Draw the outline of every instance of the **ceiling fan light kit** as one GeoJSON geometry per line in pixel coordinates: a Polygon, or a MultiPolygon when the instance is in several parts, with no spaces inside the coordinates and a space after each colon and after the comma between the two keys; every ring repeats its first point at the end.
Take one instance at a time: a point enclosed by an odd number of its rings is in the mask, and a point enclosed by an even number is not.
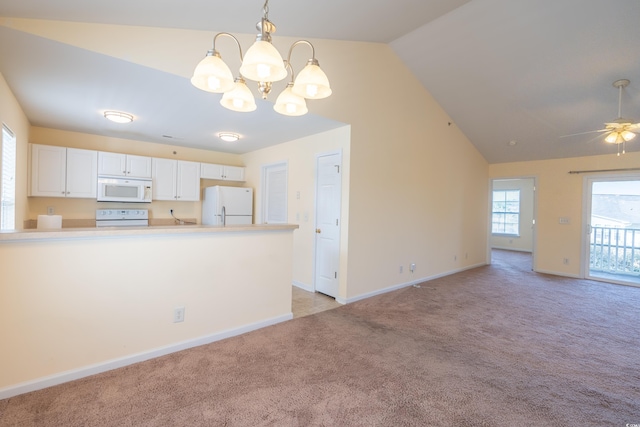
{"type": "Polygon", "coordinates": [[[636,136],[636,132],[640,131],[640,123],[637,123],[630,119],[622,117],[621,111],[622,97],[622,90],[630,84],[629,79],[619,79],[612,83],[613,87],[617,88],[619,92],[618,113],[618,118],[609,123],[605,123],[604,129],[597,130],[578,133],[577,134],[565,135],[565,137],[584,134],[606,132],[606,135],[604,139],[606,143],[617,145],[618,151],[617,155],[626,154],[625,143],[633,140],[636,136]]]}
{"type": "Polygon", "coordinates": [[[291,75],[291,80],[274,105],[274,110],[281,114],[292,116],[299,116],[308,113],[305,99],[322,99],[331,95],[332,91],[327,77],[320,67],[315,55],[315,50],[312,44],[305,40],[299,40],[291,45],[287,59],[285,61],[271,42],[271,34],[276,31],[276,26],[268,20],[268,0],[263,5],[263,17],[255,26],[260,31],[255,42],[244,55],[238,39],[230,33],[221,32],[214,36],[212,48],[195,68],[191,81],[194,86],[204,91],[224,94],[220,102],[223,107],[240,112],[250,112],[256,109],[255,100],[244,79],[258,82],[258,89],[263,99],[267,99],[273,82],[280,81],[291,75]],[[231,71],[215,47],[217,37],[229,37],[235,41],[239,49],[241,64],[238,77],[234,79],[231,71]],[[308,60],[305,67],[296,78],[291,65],[291,55],[294,48],[301,44],[307,44],[312,49],[312,58],[308,60]]]}

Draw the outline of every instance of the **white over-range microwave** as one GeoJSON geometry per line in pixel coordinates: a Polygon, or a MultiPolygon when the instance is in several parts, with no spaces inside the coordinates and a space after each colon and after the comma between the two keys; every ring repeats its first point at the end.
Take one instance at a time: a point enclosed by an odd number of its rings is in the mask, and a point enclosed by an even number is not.
{"type": "Polygon", "coordinates": [[[98,188],[97,201],[106,202],[126,202],[149,203],[152,201],[152,181],[147,179],[116,178],[112,177],[98,177],[98,188]]]}

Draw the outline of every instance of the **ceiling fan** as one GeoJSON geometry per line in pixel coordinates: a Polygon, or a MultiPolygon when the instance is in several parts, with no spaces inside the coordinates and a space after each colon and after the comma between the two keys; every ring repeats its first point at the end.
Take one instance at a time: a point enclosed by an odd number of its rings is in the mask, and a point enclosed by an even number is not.
{"type": "Polygon", "coordinates": [[[561,138],[592,133],[598,133],[607,132],[604,140],[608,143],[615,144],[618,146],[618,155],[620,155],[620,147],[622,144],[622,153],[625,154],[625,149],[624,144],[635,138],[637,133],[640,132],[640,123],[639,123],[627,118],[623,118],[621,114],[622,89],[629,85],[630,81],[626,79],[615,80],[612,85],[619,90],[618,118],[609,123],[605,123],[605,127],[602,129],[578,133],[563,136],[561,138]]]}

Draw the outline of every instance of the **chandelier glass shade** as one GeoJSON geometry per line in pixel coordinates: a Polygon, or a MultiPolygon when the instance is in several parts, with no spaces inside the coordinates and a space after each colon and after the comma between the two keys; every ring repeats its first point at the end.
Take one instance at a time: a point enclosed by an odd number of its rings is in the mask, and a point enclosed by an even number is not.
{"type": "Polygon", "coordinates": [[[291,44],[288,57],[285,61],[271,42],[271,34],[276,31],[275,25],[268,20],[268,0],[266,0],[263,9],[264,14],[262,19],[256,26],[260,31],[255,42],[243,56],[241,45],[236,37],[228,33],[217,33],[213,40],[213,47],[195,68],[191,81],[194,86],[204,91],[223,94],[220,102],[223,107],[240,112],[247,112],[256,110],[256,104],[253,95],[246,85],[245,79],[258,82],[258,90],[264,100],[271,91],[272,83],[285,79],[290,71],[291,81],[277,99],[274,109],[279,113],[292,116],[299,116],[308,113],[305,99],[322,99],[331,95],[332,91],[327,77],[320,67],[315,55],[315,50],[312,44],[304,39],[291,44]],[[226,36],[234,39],[239,49],[241,64],[238,77],[234,79],[231,71],[215,48],[216,39],[221,36],[226,36]],[[306,44],[312,49],[312,57],[296,79],[291,64],[291,55],[294,48],[300,44],[306,44]]]}
{"type": "Polygon", "coordinates": [[[292,91],[298,95],[310,99],[322,99],[330,96],[332,92],[326,75],[316,62],[310,61],[302,71],[297,75],[292,91]]]}
{"type": "Polygon", "coordinates": [[[234,88],[235,82],[230,69],[222,60],[219,54],[210,49],[206,56],[197,66],[191,79],[192,84],[199,89],[210,92],[217,93],[223,93],[234,88]]]}
{"type": "Polygon", "coordinates": [[[240,74],[247,79],[259,82],[274,82],[282,80],[287,77],[287,70],[285,69],[284,62],[280,54],[277,50],[269,41],[257,40],[250,48],[245,55],[240,68],[240,74]]]}
{"type": "Polygon", "coordinates": [[[274,106],[274,110],[281,114],[291,116],[300,116],[306,114],[308,111],[304,97],[297,95],[292,91],[293,83],[289,83],[286,88],[278,97],[274,106]]]}
{"type": "Polygon", "coordinates": [[[224,93],[219,103],[224,107],[231,110],[239,112],[250,112],[256,110],[257,107],[253,95],[242,78],[237,78],[233,89],[224,93]]]}

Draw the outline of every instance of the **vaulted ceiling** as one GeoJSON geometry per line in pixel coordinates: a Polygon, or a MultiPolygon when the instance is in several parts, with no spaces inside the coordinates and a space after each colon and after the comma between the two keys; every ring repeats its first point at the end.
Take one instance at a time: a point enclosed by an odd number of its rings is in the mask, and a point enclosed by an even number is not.
{"type": "MultiPolygon", "coordinates": [[[[278,35],[297,37],[388,43],[488,161],[494,163],[615,153],[617,146],[604,143],[602,133],[561,136],[599,129],[618,117],[618,90],[611,85],[616,79],[629,79],[632,83],[623,90],[622,115],[640,122],[640,3],[636,0],[562,0],[552,1],[516,0],[327,0],[318,2],[271,0],[269,18],[278,25],[278,35]]],[[[344,125],[312,114],[291,121],[267,108],[260,108],[247,120],[241,120],[238,114],[223,109],[205,93],[186,89],[189,80],[170,74],[11,29],[10,18],[26,18],[251,33],[262,14],[262,1],[195,0],[185,3],[151,0],[98,2],[94,0],[0,0],[0,70],[33,125],[234,152],[244,152],[344,125]],[[161,118],[150,123],[138,123],[132,131],[113,130],[102,118],[86,116],[93,103],[107,99],[125,99],[127,107],[144,116],[161,118]],[[212,128],[204,113],[212,111],[230,129],[239,129],[247,141],[241,148],[211,141],[212,128]],[[170,98],[178,108],[170,109],[161,100],[170,98]],[[74,80],[73,90],[67,83],[74,80]]],[[[626,151],[640,151],[640,138],[627,144],[626,151]]]]}

